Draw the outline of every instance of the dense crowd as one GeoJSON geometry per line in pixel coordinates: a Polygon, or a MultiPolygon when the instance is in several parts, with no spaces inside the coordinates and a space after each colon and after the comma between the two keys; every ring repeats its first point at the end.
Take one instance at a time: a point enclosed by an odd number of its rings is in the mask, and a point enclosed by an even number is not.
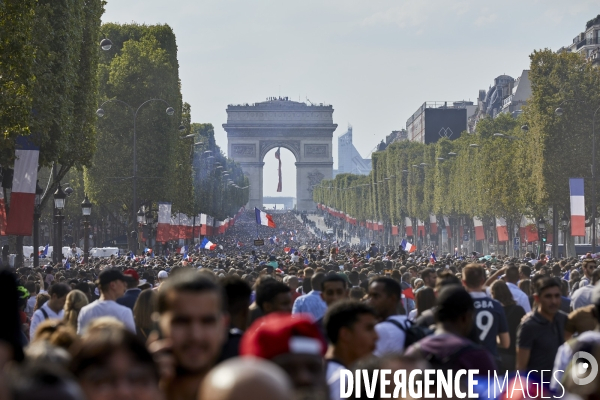
{"type": "MultiPolygon", "coordinates": [[[[484,258],[441,257],[435,260],[398,249],[383,249],[374,243],[364,249],[344,245],[340,239],[316,237],[313,222],[292,212],[273,213],[277,228],[257,227],[252,214],[244,214],[225,235],[214,239],[216,250],[171,247],[167,255],[124,256],[90,260],[87,265],[75,261],[36,268],[22,267],[0,271],[1,324],[0,329],[0,399],[109,399],[228,400],[341,399],[340,380],[342,370],[413,370],[430,368],[447,371],[477,369],[483,376],[528,371],[551,371],[557,378],[543,391],[527,392],[529,398],[548,396],[551,389],[569,398],[594,399],[600,395],[598,378],[586,385],[577,384],[570,373],[560,373],[576,366],[572,355],[584,350],[598,359],[600,352],[600,272],[594,256],[557,260],[530,255],[521,260],[492,254],[484,258]],[[256,237],[265,238],[265,246],[254,247],[256,237]]],[[[386,398],[379,389],[369,397],[363,380],[361,393],[352,392],[354,398],[386,398]]]]}

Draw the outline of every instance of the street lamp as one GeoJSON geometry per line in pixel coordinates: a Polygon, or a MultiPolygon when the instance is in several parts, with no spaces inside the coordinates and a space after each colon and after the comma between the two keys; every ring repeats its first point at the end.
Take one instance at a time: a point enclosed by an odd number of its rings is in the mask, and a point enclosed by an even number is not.
{"type": "Polygon", "coordinates": [[[560,223],[561,229],[563,232],[563,254],[565,255],[567,254],[566,247],[566,235],[569,223],[569,219],[567,217],[564,213],[560,223]]]}
{"type": "Polygon", "coordinates": [[[544,242],[544,238],[546,234],[546,226],[545,221],[543,217],[540,217],[538,221],[538,237],[539,243],[538,256],[546,249],[543,249],[544,242]]]}
{"type": "Polygon", "coordinates": [[[54,203],[56,211],[55,220],[56,227],[55,232],[56,233],[54,242],[53,251],[53,261],[55,264],[62,261],[62,222],[64,218],[62,214],[62,210],[64,209],[67,195],[63,190],[59,182],[58,188],[54,194],[54,203]]]}
{"type": "Polygon", "coordinates": [[[92,209],[92,205],[88,198],[86,193],[84,199],[81,204],[82,212],[84,219],[84,258],[84,262],[87,266],[89,257],[89,217],[91,214],[92,209]]]}
{"type": "Polygon", "coordinates": [[[33,262],[34,268],[39,267],[39,220],[41,215],[41,211],[40,206],[42,197],[44,192],[42,188],[40,187],[38,182],[36,182],[35,200],[34,213],[33,236],[33,262]]]}
{"type": "Polygon", "coordinates": [[[113,44],[111,40],[107,38],[104,38],[100,43],[102,50],[106,51],[110,50],[113,44]]]}
{"type": "MultiPolygon", "coordinates": [[[[156,98],[147,100],[138,107],[133,114],[133,171],[132,182],[133,190],[132,219],[132,225],[135,225],[137,204],[137,146],[136,123],[138,113],[143,106],[151,102],[158,101],[164,103],[168,106],[165,111],[168,116],[174,115],[175,111],[165,100],[156,98]]],[[[113,102],[117,102],[124,105],[132,111],[135,109],[130,105],[122,100],[112,99],[102,103],[96,112],[96,115],[101,119],[105,114],[103,107],[106,103],[113,102]]],[[[137,256],[137,246],[133,245],[135,233],[135,228],[132,232],[131,249],[137,256]]]]}

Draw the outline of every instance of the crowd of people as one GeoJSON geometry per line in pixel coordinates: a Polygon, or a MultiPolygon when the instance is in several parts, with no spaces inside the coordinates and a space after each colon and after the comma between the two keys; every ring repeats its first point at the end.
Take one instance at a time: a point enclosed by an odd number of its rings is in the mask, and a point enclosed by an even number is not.
{"type": "MultiPolygon", "coordinates": [[[[324,239],[313,234],[314,223],[292,212],[273,213],[276,228],[257,227],[253,213],[245,213],[226,234],[214,240],[218,247],[211,251],[199,248],[173,249],[166,255],[118,256],[90,259],[88,264],[78,263],[47,265],[37,269],[22,266],[0,271],[1,324],[0,329],[0,399],[107,399],[228,400],[341,399],[343,370],[478,370],[481,375],[550,370],[555,378],[544,391],[528,392],[528,398],[547,396],[551,390],[569,398],[592,399],[600,396],[599,379],[581,386],[568,371],[578,365],[573,356],[583,351],[598,359],[600,348],[600,270],[594,256],[549,261],[546,257],[518,259],[492,254],[484,259],[446,256],[436,260],[395,249],[384,250],[374,243],[367,248],[345,245],[338,238],[324,239]],[[265,247],[252,245],[257,236],[265,238],[265,247]]],[[[364,390],[351,394],[355,398],[386,398],[386,391],[375,390],[372,397],[364,390]]]]}

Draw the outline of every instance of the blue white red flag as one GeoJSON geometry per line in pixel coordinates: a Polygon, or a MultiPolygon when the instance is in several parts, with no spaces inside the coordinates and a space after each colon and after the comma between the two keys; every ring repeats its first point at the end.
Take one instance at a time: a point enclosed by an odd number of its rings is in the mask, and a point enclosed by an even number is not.
{"type": "Polygon", "coordinates": [[[400,246],[402,249],[408,253],[412,253],[412,252],[416,251],[416,246],[405,239],[403,239],[400,246]]]}
{"type": "Polygon", "coordinates": [[[201,244],[201,248],[212,250],[216,249],[216,247],[218,246],[207,239],[205,237],[201,244]]]}
{"type": "Polygon", "coordinates": [[[12,186],[10,209],[7,220],[5,232],[6,235],[27,236],[32,236],[33,219],[39,155],[39,147],[33,143],[31,136],[18,136],[16,142],[15,159],[12,186]]]}
{"type": "Polygon", "coordinates": [[[277,227],[273,220],[272,216],[263,211],[262,211],[255,207],[255,211],[256,223],[259,225],[267,226],[273,228],[277,227]]]}
{"type": "Polygon", "coordinates": [[[436,256],[434,252],[431,252],[430,258],[430,262],[433,263],[437,262],[437,260],[436,256]]]}

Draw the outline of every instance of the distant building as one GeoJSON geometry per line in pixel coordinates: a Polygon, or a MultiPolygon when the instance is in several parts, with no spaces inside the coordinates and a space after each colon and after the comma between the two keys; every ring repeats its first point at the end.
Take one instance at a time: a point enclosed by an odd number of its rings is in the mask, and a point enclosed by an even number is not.
{"type": "Polygon", "coordinates": [[[457,139],[463,131],[467,131],[467,119],[476,111],[477,107],[473,102],[467,101],[457,101],[453,102],[425,102],[406,122],[407,140],[428,144],[436,142],[441,138],[447,138],[453,140],[457,139]]]}
{"type": "Polygon", "coordinates": [[[480,90],[478,98],[476,110],[468,119],[468,132],[471,133],[475,132],[476,124],[482,119],[488,117],[494,118],[503,113],[510,113],[513,117],[517,117],[521,112],[522,107],[532,94],[531,88],[531,84],[528,77],[529,70],[523,70],[521,76],[515,80],[515,79],[507,75],[500,75],[494,79],[494,85],[487,90],[480,90]]]}
{"type": "Polygon", "coordinates": [[[600,15],[599,15],[586,23],[586,29],[575,37],[570,45],[562,47],[558,51],[558,53],[567,52],[573,52],[581,54],[595,66],[600,66],[600,15]]]}
{"type": "Polygon", "coordinates": [[[353,145],[352,126],[349,126],[347,132],[338,137],[338,167],[337,171],[334,171],[334,175],[345,173],[348,173],[364,175],[368,175],[371,170],[371,160],[363,158],[353,145]]]}

